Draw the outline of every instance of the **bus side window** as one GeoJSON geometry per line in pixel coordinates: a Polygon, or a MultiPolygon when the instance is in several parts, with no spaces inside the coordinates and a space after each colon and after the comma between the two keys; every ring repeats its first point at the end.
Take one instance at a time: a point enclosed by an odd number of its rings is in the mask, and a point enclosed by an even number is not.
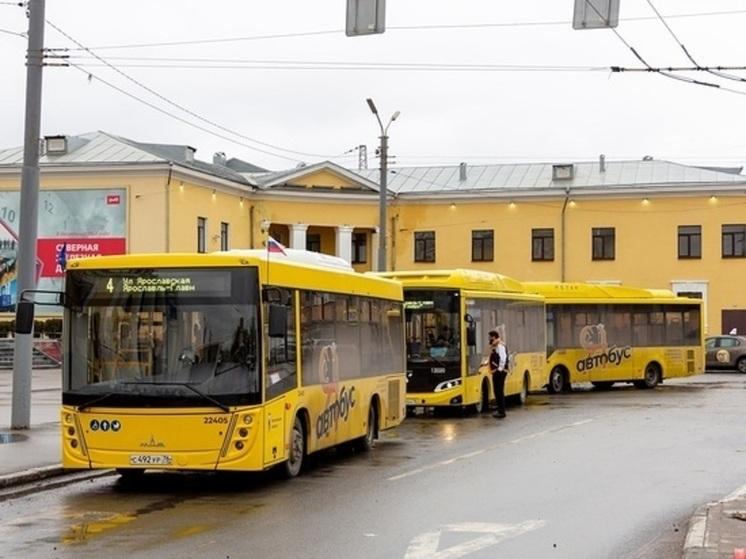
{"type": "MultiPolygon", "coordinates": [[[[279,307],[284,307],[286,314],[286,332],[285,336],[272,337],[266,336],[267,344],[266,369],[266,395],[268,400],[295,388],[297,384],[295,327],[295,297],[292,291],[285,289],[278,289],[280,305],[273,301],[272,305],[279,307]]],[[[265,303],[264,308],[264,316],[269,317],[269,304],[265,303]]],[[[265,333],[268,332],[269,325],[265,324],[265,333]]]]}

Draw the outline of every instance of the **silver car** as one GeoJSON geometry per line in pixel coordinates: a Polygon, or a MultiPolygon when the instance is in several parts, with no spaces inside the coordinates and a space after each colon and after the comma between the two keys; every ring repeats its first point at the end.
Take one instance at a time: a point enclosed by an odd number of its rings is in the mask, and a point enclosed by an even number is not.
{"type": "Polygon", "coordinates": [[[737,370],[742,373],[746,373],[746,336],[728,335],[707,337],[705,344],[706,356],[706,370],[725,369],[737,370]]]}

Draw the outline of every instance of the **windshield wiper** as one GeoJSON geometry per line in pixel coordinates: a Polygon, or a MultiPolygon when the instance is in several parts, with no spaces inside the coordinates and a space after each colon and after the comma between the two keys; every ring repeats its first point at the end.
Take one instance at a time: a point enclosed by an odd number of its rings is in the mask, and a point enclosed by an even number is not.
{"type": "Polygon", "coordinates": [[[195,383],[167,382],[160,382],[141,381],[137,382],[125,382],[121,384],[145,385],[168,386],[182,386],[189,389],[204,399],[210,402],[227,413],[230,413],[230,408],[217,400],[198,389],[193,384],[195,383]]]}
{"type": "Polygon", "coordinates": [[[91,407],[92,405],[110,397],[118,393],[110,392],[94,398],[83,404],[76,407],[76,411],[80,412],[87,408],[91,407]]]}

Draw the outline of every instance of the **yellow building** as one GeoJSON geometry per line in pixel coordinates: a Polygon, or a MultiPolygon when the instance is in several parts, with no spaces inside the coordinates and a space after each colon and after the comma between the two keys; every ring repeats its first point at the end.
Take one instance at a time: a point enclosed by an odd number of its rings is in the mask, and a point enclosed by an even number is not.
{"type": "MultiPolygon", "coordinates": [[[[668,289],[705,298],[707,330],[713,334],[736,327],[746,333],[746,297],[737,280],[746,269],[746,177],[731,169],[706,169],[646,158],[638,161],[605,161],[602,157],[598,162],[397,168],[389,172],[388,268],[392,270],[470,268],[500,272],[524,280],[592,281],[668,289]]],[[[100,132],[78,136],[47,137],[41,165],[40,247],[44,259],[41,281],[56,282],[61,274],[51,273],[60,246],[67,244],[67,258],[100,252],[185,252],[262,247],[268,234],[291,248],[305,248],[344,257],[360,271],[375,269],[378,239],[378,170],[349,170],[328,161],[275,173],[217,153],[209,164],[195,158],[195,150],[186,146],[142,143],[100,132]]],[[[0,309],[9,301],[3,290],[13,280],[13,230],[17,221],[22,149],[0,150],[0,309]]]]}

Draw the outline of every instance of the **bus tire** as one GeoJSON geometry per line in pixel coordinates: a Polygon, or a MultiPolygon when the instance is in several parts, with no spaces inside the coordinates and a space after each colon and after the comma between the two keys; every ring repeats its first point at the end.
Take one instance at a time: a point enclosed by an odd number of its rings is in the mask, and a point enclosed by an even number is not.
{"type": "Polygon", "coordinates": [[[480,393],[480,397],[478,402],[474,406],[474,411],[478,414],[486,413],[489,408],[489,390],[488,383],[487,379],[484,379],[481,386],[480,393]]]}
{"type": "Polygon", "coordinates": [[[303,423],[300,418],[296,415],[293,426],[290,443],[288,459],[283,463],[282,468],[283,472],[287,478],[293,478],[299,475],[304,465],[304,461],[306,454],[306,438],[303,423]]]}
{"type": "Polygon", "coordinates": [[[521,391],[518,396],[518,404],[522,406],[526,404],[527,400],[530,382],[529,372],[525,372],[524,374],[522,386],[521,391]]]}
{"type": "Polygon", "coordinates": [[[569,391],[569,383],[567,380],[567,375],[565,369],[560,366],[555,366],[551,371],[549,377],[549,381],[547,386],[549,393],[554,394],[569,391]]]}
{"type": "Polygon", "coordinates": [[[653,389],[660,383],[662,375],[660,367],[656,362],[651,362],[646,365],[643,380],[634,382],[634,384],[637,388],[646,389],[653,389]]]}
{"type": "Polygon", "coordinates": [[[367,452],[371,450],[374,444],[377,433],[377,409],[374,401],[371,401],[369,408],[368,419],[366,433],[363,437],[359,438],[356,445],[357,449],[363,452],[367,452]]]}
{"type": "Polygon", "coordinates": [[[736,366],[737,370],[741,373],[746,373],[746,357],[742,357],[737,361],[736,366]]]}

